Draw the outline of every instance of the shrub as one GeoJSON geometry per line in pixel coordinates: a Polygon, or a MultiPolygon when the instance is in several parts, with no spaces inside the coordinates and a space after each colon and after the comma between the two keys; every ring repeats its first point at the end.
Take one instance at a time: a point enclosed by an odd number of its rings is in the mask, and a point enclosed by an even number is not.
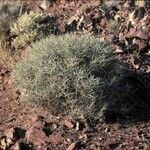
{"type": "Polygon", "coordinates": [[[28,14],[27,12],[18,18],[18,19],[16,23],[15,22],[11,28],[11,34],[14,35],[13,44],[16,48],[21,48],[25,47],[35,41],[45,37],[49,35],[54,32],[55,32],[56,29],[55,20],[53,17],[49,16],[44,16],[41,14],[33,12],[29,12],[28,14]]]}
{"type": "Polygon", "coordinates": [[[16,84],[19,88],[21,92],[24,99],[33,103],[39,105],[39,104],[49,109],[53,114],[57,114],[62,113],[72,115],[72,116],[92,118],[99,118],[103,113],[108,104],[112,99],[113,91],[109,91],[109,87],[111,87],[118,78],[117,78],[121,72],[120,65],[116,60],[113,54],[109,43],[105,43],[101,42],[97,39],[91,36],[84,36],[66,35],[57,37],[51,36],[36,43],[32,45],[29,51],[30,53],[28,57],[18,63],[13,73],[16,84]]]}
{"type": "Polygon", "coordinates": [[[25,32],[29,32],[33,30],[37,24],[37,22],[38,22],[40,21],[42,16],[40,14],[32,12],[28,13],[30,14],[26,13],[19,18],[18,17],[18,21],[14,24],[13,28],[11,28],[12,33],[16,34],[17,35],[18,35],[25,32]]]}
{"type": "Polygon", "coordinates": [[[33,41],[34,41],[36,36],[36,32],[31,32],[29,33],[24,33],[16,37],[14,41],[13,40],[13,45],[14,43],[15,47],[20,48],[24,47],[28,45],[33,41]]]}
{"type": "Polygon", "coordinates": [[[15,39],[14,37],[13,43],[16,48],[21,48],[25,46],[27,46],[25,45],[34,41],[36,37],[36,33],[37,23],[41,21],[42,17],[42,15],[37,13],[31,12],[29,14],[27,13],[23,14],[22,16],[18,18],[17,22],[13,24],[13,27],[11,27],[11,33],[15,36],[17,37],[15,39]]]}

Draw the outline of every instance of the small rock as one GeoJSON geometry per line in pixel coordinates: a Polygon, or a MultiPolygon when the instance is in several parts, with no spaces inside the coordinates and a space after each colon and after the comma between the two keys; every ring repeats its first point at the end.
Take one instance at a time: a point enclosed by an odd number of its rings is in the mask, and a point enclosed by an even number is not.
{"type": "Polygon", "coordinates": [[[7,138],[8,140],[9,138],[12,139],[14,138],[14,134],[15,132],[14,128],[10,128],[12,129],[9,129],[9,131],[5,133],[5,135],[7,138]]]}
{"type": "Polygon", "coordinates": [[[40,146],[44,144],[44,146],[47,139],[47,137],[45,133],[41,130],[37,129],[33,127],[28,130],[27,131],[25,137],[26,140],[30,142],[36,144],[34,145],[40,146]]]}
{"type": "Polygon", "coordinates": [[[20,147],[18,141],[12,148],[12,150],[20,150],[20,147]]]}
{"type": "Polygon", "coordinates": [[[56,127],[58,127],[56,123],[54,123],[52,125],[52,129],[54,130],[58,128],[56,127]]]}
{"type": "Polygon", "coordinates": [[[47,0],[44,0],[40,5],[39,7],[43,9],[45,11],[49,8],[50,4],[51,3],[47,0]]]}
{"type": "Polygon", "coordinates": [[[89,148],[91,150],[97,150],[98,149],[96,144],[91,144],[89,148]]]}
{"type": "Polygon", "coordinates": [[[9,139],[6,139],[7,143],[7,145],[9,145],[13,144],[13,140],[11,138],[7,138],[9,139]]]}
{"type": "Polygon", "coordinates": [[[108,133],[109,131],[110,133],[110,129],[106,127],[106,129],[104,131],[108,133]]]}
{"type": "Polygon", "coordinates": [[[5,140],[8,147],[13,144],[18,140],[22,138],[24,138],[25,134],[25,130],[20,128],[12,128],[7,132],[5,134],[6,137],[5,140]]]}
{"type": "Polygon", "coordinates": [[[88,137],[87,134],[82,134],[84,135],[79,135],[79,139],[81,139],[87,141],[88,137]]]}
{"type": "Polygon", "coordinates": [[[78,121],[76,124],[76,130],[79,131],[80,129],[80,123],[78,121]]]}
{"type": "Polygon", "coordinates": [[[75,150],[76,146],[77,143],[73,143],[66,149],[69,150],[75,150]]]}
{"type": "Polygon", "coordinates": [[[43,129],[45,122],[41,120],[40,120],[34,124],[33,127],[39,129],[43,129]]]}
{"type": "Polygon", "coordinates": [[[33,124],[36,123],[39,119],[39,118],[35,113],[32,117],[31,115],[31,121],[33,124]]]}
{"type": "Polygon", "coordinates": [[[84,130],[86,132],[88,128],[88,125],[86,121],[82,119],[81,121],[81,119],[77,121],[76,124],[76,129],[77,131],[82,130],[84,130]]]}
{"type": "Polygon", "coordinates": [[[67,142],[70,143],[71,143],[71,139],[67,139],[67,142]]]}
{"type": "Polygon", "coordinates": [[[126,33],[126,38],[139,38],[144,40],[148,40],[149,38],[149,36],[148,31],[144,30],[138,30],[134,28],[132,30],[131,28],[127,34],[126,33]]]}
{"type": "Polygon", "coordinates": [[[117,47],[115,51],[116,54],[119,54],[124,53],[124,52],[121,47],[117,47]]]}
{"type": "Polygon", "coordinates": [[[74,124],[73,120],[68,118],[69,119],[65,119],[65,125],[70,129],[74,128],[74,124]]]}
{"type": "Polygon", "coordinates": [[[49,143],[56,145],[61,143],[65,140],[64,139],[61,135],[57,134],[59,135],[50,135],[48,139],[47,138],[47,142],[51,142],[49,143]]]}
{"type": "Polygon", "coordinates": [[[5,138],[3,138],[0,142],[0,149],[5,150],[7,146],[7,143],[5,138]]]}

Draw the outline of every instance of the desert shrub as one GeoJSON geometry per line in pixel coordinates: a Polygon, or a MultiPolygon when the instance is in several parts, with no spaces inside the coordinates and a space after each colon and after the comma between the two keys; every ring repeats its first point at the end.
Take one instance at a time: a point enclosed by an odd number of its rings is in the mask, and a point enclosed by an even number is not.
{"type": "Polygon", "coordinates": [[[28,45],[35,40],[36,34],[36,32],[32,32],[28,33],[24,33],[19,36],[17,36],[13,42],[13,43],[15,46],[15,47],[19,48],[20,46],[20,48],[24,47],[28,45]]]}
{"type": "Polygon", "coordinates": [[[55,26],[54,22],[55,22],[53,18],[49,16],[44,16],[41,14],[33,12],[29,12],[28,14],[27,12],[18,18],[18,19],[16,23],[15,22],[11,28],[11,33],[15,38],[13,40],[13,45],[17,48],[21,48],[25,47],[31,43],[35,41],[45,37],[51,34],[53,29],[54,30],[55,30],[54,26],[55,26]]]}
{"type": "Polygon", "coordinates": [[[28,13],[30,14],[26,13],[19,18],[18,17],[18,21],[14,24],[13,28],[11,28],[12,33],[17,34],[15,35],[19,35],[21,33],[32,31],[32,29],[34,29],[37,24],[37,22],[38,22],[40,21],[42,16],[40,14],[32,12],[28,13]]]}
{"type": "Polygon", "coordinates": [[[57,114],[62,113],[72,115],[72,116],[92,118],[99,118],[107,107],[109,103],[113,98],[113,91],[110,91],[110,88],[122,74],[120,65],[113,55],[112,50],[109,43],[105,43],[100,41],[94,37],[86,36],[65,35],[63,36],[51,36],[36,43],[32,45],[29,51],[29,56],[17,64],[13,74],[16,84],[20,90],[22,94],[23,99],[37,105],[41,105],[49,109],[53,114],[57,114]]]}
{"type": "Polygon", "coordinates": [[[24,14],[18,18],[17,22],[13,24],[13,27],[11,27],[11,33],[15,36],[17,37],[15,39],[14,37],[13,43],[16,48],[21,48],[25,46],[27,46],[25,45],[34,41],[36,37],[36,33],[37,23],[42,19],[42,15],[37,13],[31,12],[29,14],[27,13],[24,14]]]}

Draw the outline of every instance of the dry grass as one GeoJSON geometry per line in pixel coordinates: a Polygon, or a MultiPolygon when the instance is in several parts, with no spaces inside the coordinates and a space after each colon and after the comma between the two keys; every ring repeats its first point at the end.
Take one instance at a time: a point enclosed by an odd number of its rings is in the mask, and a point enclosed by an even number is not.
{"type": "Polygon", "coordinates": [[[5,1],[1,0],[0,3],[0,64],[4,64],[10,66],[13,64],[14,60],[10,49],[11,49],[10,44],[11,41],[10,36],[10,27],[15,21],[19,15],[21,5],[20,4],[18,1],[13,2],[11,1],[5,1]]]}
{"type": "Polygon", "coordinates": [[[8,46],[7,47],[7,42],[9,27],[9,21],[8,21],[6,16],[1,16],[0,21],[0,64],[4,64],[7,63],[9,64],[10,59],[11,61],[11,57],[7,50],[8,46]]]}

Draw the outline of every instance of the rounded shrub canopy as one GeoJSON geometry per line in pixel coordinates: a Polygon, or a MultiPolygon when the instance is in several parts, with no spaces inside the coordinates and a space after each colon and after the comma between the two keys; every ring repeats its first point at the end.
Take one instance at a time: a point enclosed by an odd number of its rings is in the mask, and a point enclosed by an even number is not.
{"type": "Polygon", "coordinates": [[[112,50],[109,43],[105,43],[100,41],[92,36],[79,36],[75,35],[53,36],[53,35],[49,37],[33,44],[29,51],[29,56],[25,58],[20,62],[17,65],[13,74],[17,85],[22,93],[23,99],[31,102],[37,105],[41,105],[49,109],[53,114],[57,114],[61,113],[78,117],[99,118],[103,113],[112,97],[110,96],[111,92],[109,89],[115,81],[119,74],[119,64],[113,55],[112,50]]]}

